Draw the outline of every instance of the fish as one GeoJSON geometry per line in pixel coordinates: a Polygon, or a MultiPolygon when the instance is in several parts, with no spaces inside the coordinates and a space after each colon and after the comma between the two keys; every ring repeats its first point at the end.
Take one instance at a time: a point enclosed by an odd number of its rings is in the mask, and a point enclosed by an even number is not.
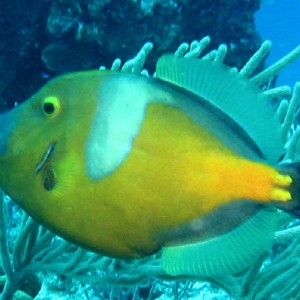
{"type": "Polygon", "coordinates": [[[126,259],[137,259],[157,253],[161,254],[161,265],[165,272],[173,276],[184,275],[211,277],[226,273],[238,273],[246,268],[270,246],[277,223],[277,206],[292,213],[299,208],[296,169],[292,166],[286,168],[281,165],[285,144],[279,120],[269,98],[253,83],[222,63],[203,59],[185,58],[164,55],[158,60],[155,77],[148,77],[137,74],[107,70],[90,70],[61,75],[51,80],[26,101],[0,117],[0,186],[16,203],[38,222],[65,239],[89,250],[111,257],[126,259]]]}

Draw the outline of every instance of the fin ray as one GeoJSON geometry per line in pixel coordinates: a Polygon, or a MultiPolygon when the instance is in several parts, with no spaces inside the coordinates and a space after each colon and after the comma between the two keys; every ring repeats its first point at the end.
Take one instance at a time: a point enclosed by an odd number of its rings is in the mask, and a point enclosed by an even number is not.
{"type": "Polygon", "coordinates": [[[204,241],[177,246],[172,246],[164,247],[162,251],[162,266],[166,273],[175,276],[182,275],[195,276],[205,278],[209,278],[215,276],[223,276],[227,274],[236,274],[249,267],[251,263],[268,249],[273,239],[277,221],[277,211],[272,207],[265,207],[260,209],[257,213],[231,231],[220,236],[204,241]]]}
{"type": "Polygon", "coordinates": [[[219,62],[215,62],[202,59],[184,58],[179,58],[169,55],[165,55],[158,60],[156,72],[156,77],[190,91],[216,107],[228,116],[244,129],[255,142],[270,161],[277,162],[280,158],[284,149],[284,142],[283,135],[279,120],[276,116],[269,97],[262,92],[259,88],[241,75],[235,70],[230,68],[219,62]],[[271,128],[272,134],[269,133],[271,128]]]}

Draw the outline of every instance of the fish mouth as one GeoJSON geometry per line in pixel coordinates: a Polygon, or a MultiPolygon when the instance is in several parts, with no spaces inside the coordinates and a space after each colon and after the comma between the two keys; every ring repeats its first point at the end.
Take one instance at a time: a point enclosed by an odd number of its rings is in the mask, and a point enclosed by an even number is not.
{"type": "Polygon", "coordinates": [[[46,150],[43,156],[36,166],[35,168],[35,172],[38,173],[42,170],[45,165],[49,160],[50,159],[53,152],[55,148],[56,144],[57,143],[53,143],[49,145],[49,146],[46,150]]]}

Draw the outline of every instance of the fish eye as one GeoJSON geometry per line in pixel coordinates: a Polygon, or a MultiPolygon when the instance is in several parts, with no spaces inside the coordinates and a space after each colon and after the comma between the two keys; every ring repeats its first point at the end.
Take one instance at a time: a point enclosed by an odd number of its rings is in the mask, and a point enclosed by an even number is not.
{"type": "Polygon", "coordinates": [[[54,117],[58,115],[60,111],[61,107],[60,103],[58,98],[53,96],[49,96],[44,99],[43,102],[42,106],[43,112],[47,117],[54,117]]]}
{"type": "Polygon", "coordinates": [[[55,172],[52,168],[48,168],[44,170],[42,174],[42,182],[45,190],[50,191],[55,187],[56,183],[56,176],[55,172]]]}

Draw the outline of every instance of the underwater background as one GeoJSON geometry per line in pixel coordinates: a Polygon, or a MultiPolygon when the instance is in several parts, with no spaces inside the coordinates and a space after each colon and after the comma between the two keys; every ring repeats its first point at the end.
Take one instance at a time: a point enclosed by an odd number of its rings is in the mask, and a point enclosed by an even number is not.
{"type": "MultiPolygon", "coordinates": [[[[0,0],[0,110],[4,112],[25,100],[52,77],[67,72],[95,68],[102,66],[110,67],[115,58],[120,57],[124,62],[134,57],[147,41],[153,42],[154,46],[145,64],[150,73],[154,72],[156,59],[164,52],[174,52],[181,43],[200,39],[207,35],[211,37],[211,49],[222,43],[230,45],[226,63],[232,66],[241,67],[258,48],[263,40],[270,39],[273,44],[270,56],[266,60],[265,65],[273,63],[300,44],[300,2],[296,0],[276,0],[272,1],[244,0],[229,1],[147,0],[136,1],[132,0],[56,0],[50,1],[0,0]]],[[[5,196],[4,203],[6,214],[0,223],[7,236],[9,255],[14,262],[19,277],[24,279],[18,287],[17,299],[201,299],[206,300],[249,299],[271,299],[265,295],[272,295],[273,299],[281,299],[279,285],[289,280],[293,275],[300,272],[300,267],[297,259],[299,251],[292,251],[300,240],[299,238],[288,239],[275,243],[270,256],[253,268],[256,271],[267,270],[256,275],[249,273],[245,276],[212,282],[203,282],[186,279],[174,281],[151,277],[151,272],[155,273],[156,257],[132,262],[110,259],[88,252],[61,240],[34,222],[5,196]],[[266,286],[264,293],[258,293],[266,286]],[[242,295],[239,299],[236,295],[242,295]]],[[[277,79],[276,85],[293,85],[300,80],[300,59],[284,70],[277,79]]],[[[282,228],[298,225],[298,221],[284,215],[282,219],[282,228]]],[[[7,279],[2,269],[2,287],[7,279]]],[[[300,286],[295,285],[288,288],[299,290],[300,286]]],[[[300,299],[298,291],[292,299],[300,299]]]]}
{"type": "MultiPolygon", "coordinates": [[[[289,51],[299,45],[300,37],[300,33],[299,29],[300,23],[299,15],[300,11],[300,2],[296,0],[276,0],[274,1],[266,1],[255,14],[255,21],[257,30],[260,34],[263,40],[271,40],[273,44],[271,53],[267,60],[267,63],[275,62],[278,58],[282,57],[289,51]]],[[[278,84],[284,84],[292,86],[299,80],[300,73],[300,61],[296,61],[285,69],[280,75],[278,79],[278,84]]]]}

